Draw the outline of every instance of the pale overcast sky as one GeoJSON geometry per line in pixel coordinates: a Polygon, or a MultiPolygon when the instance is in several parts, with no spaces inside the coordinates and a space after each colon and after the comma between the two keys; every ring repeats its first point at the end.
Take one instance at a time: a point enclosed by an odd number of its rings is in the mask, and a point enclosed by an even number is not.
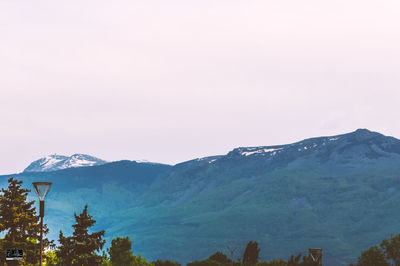
{"type": "Polygon", "coordinates": [[[226,153],[238,146],[272,145],[289,143],[310,137],[339,134],[365,128],[400,138],[400,1],[340,0],[329,1],[315,0],[261,0],[213,0],[73,1],[27,1],[1,0],[0,5],[0,174],[20,172],[32,161],[49,154],[62,154],[87,153],[107,160],[142,159],[173,164],[195,158],[226,153]]]}

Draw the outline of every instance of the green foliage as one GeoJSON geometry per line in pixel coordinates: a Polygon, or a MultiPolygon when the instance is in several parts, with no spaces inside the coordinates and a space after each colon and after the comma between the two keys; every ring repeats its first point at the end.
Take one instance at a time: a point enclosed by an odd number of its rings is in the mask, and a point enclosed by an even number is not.
{"type": "Polygon", "coordinates": [[[103,251],[102,256],[102,264],[101,262],[100,266],[111,266],[111,263],[108,256],[107,255],[105,251],[103,251]]]}
{"type": "Polygon", "coordinates": [[[2,194],[0,197],[0,232],[6,231],[5,239],[15,242],[16,241],[24,241],[29,237],[36,235],[40,232],[39,221],[39,217],[35,215],[35,208],[33,207],[34,201],[26,202],[26,200],[29,190],[21,188],[22,181],[19,181],[12,178],[8,179],[9,185],[7,189],[1,189],[2,194]]]}
{"type": "Polygon", "coordinates": [[[390,240],[383,240],[380,245],[383,250],[383,252],[385,255],[387,259],[392,260],[396,264],[394,265],[399,266],[400,264],[400,234],[396,234],[398,235],[391,236],[390,240]]]}
{"type": "Polygon", "coordinates": [[[72,237],[64,237],[62,231],[60,231],[59,238],[60,246],[57,251],[57,255],[61,261],[61,265],[78,265],[99,265],[103,262],[103,257],[96,254],[96,250],[98,253],[102,248],[105,242],[102,238],[105,232],[104,231],[96,232],[89,234],[87,229],[95,224],[96,221],[87,212],[87,205],[85,205],[83,212],[78,216],[74,214],[76,222],[73,226],[74,230],[72,237]]]}
{"type": "Polygon", "coordinates": [[[250,241],[247,245],[247,246],[244,252],[243,258],[242,262],[243,260],[244,265],[255,265],[258,261],[260,249],[258,247],[258,243],[255,241],[250,241]]]}
{"type": "Polygon", "coordinates": [[[179,263],[168,260],[157,260],[152,262],[152,264],[155,266],[181,266],[181,264],[179,264],[179,263]]]}
{"type": "Polygon", "coordinates": [[[45,266],[54,266],[59,265],[60,261],[60,260],[57,256],[55,251],[50,251],[46,252],[46,255],[45,266]]]}
{"type": "Polygon", "coordinates": [[[362,253],[358,260],[357,266],[390,266],[390,265],[386,260],[384,254],[382,250],[376,246],[373,246],[366,251],[362,253]]]}
{"type": "Polygon", "coordinates": [[[111,246],[109,250],[110,257],[110,261],[112,265],[129,265],[133,264],[134,258],[134,257],[131,251],[132,245],[132,243],[128,237],[123,238],[117,237],[117,238],[112,240],[112,242],[111,246]]]}
{"type": "Polygon", "coordinates": [[[209,259],[207,259],[202,261],[198,261],[192,262],[187,264],[186,266],[222,266],[224,265],[216,261],[209,259]]]}
{"type": "MultiPolygon", "coordinates": [[[[232,266],[230,265],[237,266],[245,265],[266,266],[287,266],[288,264],[287,262],[281,259],[279,260],[275,259],[271,261],[264,261],[253,264],[247,263],[248,264],[243,264],[240,259],[237,262],[230,259],[223,253],[221,252],[216,252],[207,259],[205,260],[199,261],[195,261],[187,264],[187,266],[232,266]]],[[[260,251],[254,243],[258,243],[256,242],[249,241],[252,243],[250,249],[255,247],[258,253],[260,251]]],[[[298,261],[302,258],[300,253],[297,259],[292,256],[292,261],[298,261]]],[[[291,265],[295,265],[310,266],[307,264],[297,263],[295,263],[291,265]]],[[[155,266],[159,266],[156,263],[155,266]]],[[[162,266],[162,264],[159,265],[162,266]]],[[[168,266],[170,265],[169,263],[168,266]]]]}
{"type": "Polygon", "coordinates": [[[111,266],[112,265],[110,261],[108,260],[104,260],[103,258],[102,264],[101,262],[100,266],[111,266]]]}
{"type": "Polygon", "coordinates": [[[287,261],[287,266],[320,266],[321,264],[317,262],[315,262],[309,257],[303,256],[302,258],[302,254],[298,254],[296,257],[293,255],[291,255],[291,256],[288,262],[287,261]],[[303,259],[300,263],[301,258],[303,259]]]}
{"type": "Polygon", "coordinates": [[[136,257],[135,254],[133,257],[134,259],[132,264],[128,266],[154,266],[151,263],[147,262],[145,258],[143,258],[139,253],[136,257]]]}
{"type": "MultiPolygon", "coordinates": [[[[33,243],[30,241],[15,242],[9,241],[5,239],[1,239],[0,242],[0,250],[15,249],[13,248],[19,249],[23,249],[24,251],[24,259],[19,261],[21,265],[33,265],[39,262],[40,258],[40,247],[37,243],[33,243]]],[[[1,262],[5,262],[5,252],[0,252],[0,260],[1,262]]]]}
{"type": "Polygon", "coordinates": [[[302,256],[301,254],[298,254],[296,257],[293,255],[292,254],[287,264],[289,266],[295,266],[300,265],[300,260],[302,256]]]}
{"type": "Polygon", "coordinates": [[[195,261],[187,264],[187,266],[204,266],[208,265],[213,266],[229,266],[233,265],[235,266],[240,265],[239,263],[235,262],[234,262],[230,259],[223,253],[218,251],[209,257],[208,259],[200,261],[195,261]]]}
{"type": "Polygon", "coordinates": [[[232,260],[227,257],[228,256],[221,252],[216,252],[216,253],[210,256],[209,259],[214,261],[218,262],[223,265],[231,265],[232,261],[232,260]]]}
{"type": "Polygon", "coordinates": [[[137,256],[133,255],[131,250],[132,246],[132,243],[128,236],[123,238],[118,237],[112,240],[111,246],[108,250],[110,257],[109,263],[106,258],[105,254],[103,254],[103,260],[102,265],[106,266],[111,265],[118,266],[122,265],[127,266],[153,266],[153,264],[148,262],[139,254],[137,256]]]}
{"type": "Polygon", "coordinates": [[[288,265],[287,262],[281,259],[279,260],[275,259],[271,261],[265,261],[259,262],[255,265],[260,266],[286,266],[288,265]]]}
{"type": "MultiPolygon", "coordinates": [[[[40,243],[39,243],[41,227],[39,221],[34,205],[34,201],[26,202],[29,190],[21,188],[23,182],[9,177],[7,189],[1,189],[0,202],[0,232],[5,232],[5,236],[0,242],[1,250],[5,250],[9,248],[21,248],[25,251],[23,263],[26,265],[35,264],[40,260],[40,243]]],[[[49,241],[45,236],[43,242],[44,247],[53,247],[54,245],[53,241],[49,241]]],[[[43,234],[46,235],[49,231],[45,223],[43,226],[43,234]]],[[[5,256],[4,252],[1,252],[0,261],[5,261],[5,256]]]]}
{"type": "MultiPolygon", "coordinates": [[[[364,251],[358,259],[357,266],[388,266],[393,265],[389,261],[394,262],[394,265],[399,266],[400,264],[400,234],[392,235],[389,240],[386,239],[381,242],[380,247],[374,246],[369,248],[368,250],[364,251]]],[[[354,264],[349,264],[352,265],[354,264]]]]}

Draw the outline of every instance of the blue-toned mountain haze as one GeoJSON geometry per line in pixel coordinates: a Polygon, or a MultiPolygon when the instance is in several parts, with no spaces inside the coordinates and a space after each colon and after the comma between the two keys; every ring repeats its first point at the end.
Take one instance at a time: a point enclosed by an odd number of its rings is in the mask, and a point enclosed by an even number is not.
{"type": "MultiPolygon", "coordinates": [[[[399,231],[400,214],[398,210],[400,199],[400,140],[364,129],[338,136],[312,138],[286,145],[251,147],[239,147],[224,155],[196,159],[172,166],[163,164],[122,161],[87,167],[71,168],[57,171],[35,172],[26,171],[20,174],[1,176],[0,185],[5,187],[10,176],[24,181],[24,186],[31,188],[32,181],[49,181],[54,183],[46,200],[46,221],[51,231],[50,238],[57,239],[60,228],[67,234],[72,234],[73,212],[80,212],[86,203],[97,222],[93,230],[106,230],[107,246],[115,236],[129,236],[133,241],[133,253],[140,253],[149,260],[162,259],[173,259],[182,263],[205,258],[217,251],[227,252],[227,246],[240,248],[235,257],[239,257],[249,239],[257,241],[261,247],[260,259],[287,258],[292,254],[300,252],[306,253],[309,247],[322,247],[324,251],[324,265],[345,265],[356,260],[361,251],[399,231]]],[[[37,199],[32,191],[30,199],[37,199]]]]}

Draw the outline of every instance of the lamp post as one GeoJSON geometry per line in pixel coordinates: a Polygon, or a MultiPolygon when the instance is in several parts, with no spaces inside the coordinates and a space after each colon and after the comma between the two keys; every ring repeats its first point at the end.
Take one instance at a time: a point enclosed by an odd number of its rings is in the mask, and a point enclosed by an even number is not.
{"type": "Polygon", "coordinates": [[[322,265],[322,248],[309,248],[309,256],[315,264],[316,265],[322,265]]]}
{"type": "Polygon", "coordinates": [[[50,182],[33,182],[33,185],[36,192],[39,198],[40,202],[40,216],[41,220],[40,224],[41,229],[40,236],[41,249],[40,254],[40,265],[42,265],[43,259],[43,227],[44,207],[44,200],[50,189],[52,183],[50,182]]]}

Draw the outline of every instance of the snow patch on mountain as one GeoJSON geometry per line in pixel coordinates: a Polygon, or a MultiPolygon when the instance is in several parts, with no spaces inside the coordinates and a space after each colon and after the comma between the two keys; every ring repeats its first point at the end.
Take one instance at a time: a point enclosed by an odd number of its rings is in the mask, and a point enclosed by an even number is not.
{"type": "Polygon", "coordinates": [[[279,151],[283,149],[281,148],[258,148],[260,149],[254,148],[249,148],[246,150],[241,152],[241,155],[247,156],[255,154],[268,153],[270,153],[275,152],[272,154],[276,154],[276,151],[279,151]]]}
{"type": "Polygon", "coordinates": [[[81,154],[75,154],[69,157],[67,156],[59,155],[53,154],[55,155],[50,155],[35,161],[30,164],[23,172],[46,172],[60,170],[70,168],[89,166],[101,165],[107,163],[107,162],[98,158],[89,155],[81,154]]]}

